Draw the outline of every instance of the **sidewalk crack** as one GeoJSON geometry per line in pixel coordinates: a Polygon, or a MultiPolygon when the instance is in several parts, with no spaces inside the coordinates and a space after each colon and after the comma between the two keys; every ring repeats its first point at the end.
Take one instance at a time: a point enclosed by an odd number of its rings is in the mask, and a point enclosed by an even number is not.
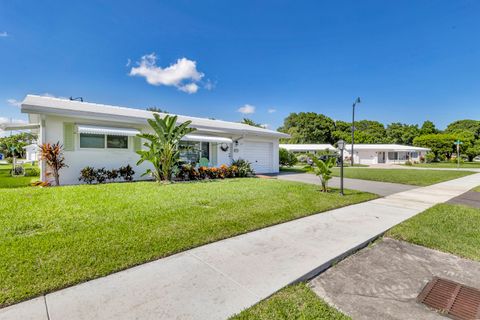
{"type": "Polygon", "coordinates": [[[47,319],[48,320],[50,320],[50,317],[47,303],[46,299],[46,295],[43,295],[43,298],[46,311],[47,319]]]}

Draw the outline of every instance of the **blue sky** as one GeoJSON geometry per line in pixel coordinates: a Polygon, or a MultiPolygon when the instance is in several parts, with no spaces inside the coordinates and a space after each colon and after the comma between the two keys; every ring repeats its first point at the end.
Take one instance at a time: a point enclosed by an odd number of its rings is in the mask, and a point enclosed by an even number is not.
{"type": "Polygon", "coordinates": [[[142,108],[156,106],[174,113],[237,121],[244,117],[238,110],[253,111],[245,116],[273,128],[279,127],[290,112],[311,111],[323,113],[335,119],[350,120],[351,104],[357,95],[364,101],[358,108],[358,118],[390,122],[422,123],[426,119],[433,120],[441,129],[453,120],[467,118],[480,119],[480,2],[459,0],[365,1],[140,1],[77,1],[73,3],[62,1],[0,1],[0,118],[23,118],[15,104],[28,93],[45,94],[64,97],[81,96],[88,101],[142,108]]]}

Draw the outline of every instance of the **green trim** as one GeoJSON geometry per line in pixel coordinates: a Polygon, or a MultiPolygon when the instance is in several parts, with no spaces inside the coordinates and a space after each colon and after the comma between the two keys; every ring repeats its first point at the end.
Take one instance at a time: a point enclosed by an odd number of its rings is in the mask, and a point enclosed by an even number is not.
{"type": "Polygon", "coordinates": [[[64,151],[74,151],[75,147],[75,138],[74,127],[74,123],[63,123],[63,147],[64,151]]]}

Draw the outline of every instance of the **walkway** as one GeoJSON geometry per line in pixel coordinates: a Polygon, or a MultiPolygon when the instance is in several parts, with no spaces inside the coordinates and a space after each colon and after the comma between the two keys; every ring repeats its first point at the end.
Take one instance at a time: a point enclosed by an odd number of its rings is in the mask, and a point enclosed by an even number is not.
{"type": "Polygon", "coordinates": [[[62,290],[0,310],[0,319],[74,320],[89,319],[224,319],[258,302],[285,286],[300,279],[310,278],[323,270],[335,259],[364,245],[393,226],[438,203],[447,201],[480,184],[480,173],[462,178],[398,193],[379,199],[338,209],[267,228],[207,245],[62,290]]]}
{"type": "MultiPolygon", "coordinates": [[[[418,188],[417,186],[393,183],[372,181],[357,179],[344,178],[344,188],[374,193],[383,196],[385,196],[400,192],[418,188]]],[[[292,181],[316,184],[320,185],[321,183],[319,177],[313,174],[307,173],[296,173],[282,172],[277,177],[278,179],[292,181]]],[[[336,177],[333,177],[329,182],[329,187],[340,188],[340,178],[336,177]]]]}

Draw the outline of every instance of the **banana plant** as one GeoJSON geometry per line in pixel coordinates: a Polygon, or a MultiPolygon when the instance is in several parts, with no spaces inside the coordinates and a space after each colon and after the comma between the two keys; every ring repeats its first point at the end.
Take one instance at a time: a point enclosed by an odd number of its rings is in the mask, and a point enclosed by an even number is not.
{"type": "Polygon", "coordinates": [[[184,123],[177,125],[177,116],[166,115],[162,120],[159,114],[154,113],[154,119],[147,120],[151,128],[153,129],[153,133],[142,133],[137,136],[148,141],[143,144],[147,148],[136,152],[141,156],[137,164],[138,165],[146,161],[152,162],[154,170],[148,169],[143,175],[150,175],[154,177],[157,182],[170,181],[172,178],[173,171],[179,160],[180,152],[180,141],[185,135],[197,130],[194,128],[188,128],[192,121],[185,121],[184,123]]]}
{"type": "Polygon", "coordinates": [[[332,177],[332,169],[335,165],[337,160],[333,157],[328,158],[326,161],[319,159],[318,160],[315,156],[311,158],[315,165],[314,171],[316,175],[320,177],[322,188],[322,192],[328,192],[328,182],[332,177]]]}

